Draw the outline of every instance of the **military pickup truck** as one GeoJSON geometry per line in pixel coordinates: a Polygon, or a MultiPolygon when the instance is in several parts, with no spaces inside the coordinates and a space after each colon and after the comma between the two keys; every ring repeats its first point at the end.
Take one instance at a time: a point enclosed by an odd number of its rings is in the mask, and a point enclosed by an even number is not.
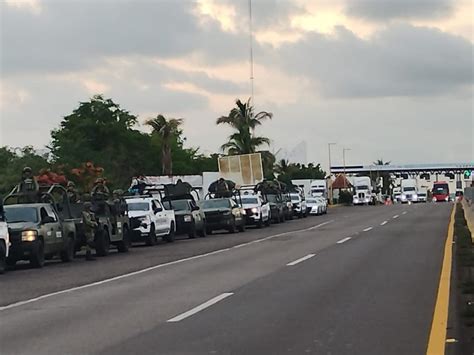
{"type": "Polygon", "coordinates": [[[55,197],[62,188],[52,187],[48,191],[38,194],[38,202],[30,203],[17,203],[19,200],[19,194],[11,194],[6,197],[4,201],[4,209],[6,220],[10,229],[10,247],[9,254],[6,260],[7,265],[14,266],[18,260],[28,260],[33,267],[41,268],[44,264],[45,260],[58,255],[62,261],[67,262],[71,261],[74,257],[74,247],[76,235],[76,230],[74,222],[70,218],[69,212],[61,203],[57,203],[55,197]]]}
{"type": "MultiPolygon", "coordinates": [[[[127,212],[127,206],[125,200],[121,199],[119,203],[113,203],[110,201],[100,201],[92,202],[92,211],[98,224],[98,228],[94,237],[94,245],[90,246],[95,249],[97,256],[107,256],[111,246],[115,246],[120,253],[128,252],[131,244],[130,222],[127,212]]],[[[74,222],[76,226],[78,237],[75,244],[75,250],[78,251],[85,245],[86,241],[82,219],[83,203],[72,203],[71,208],[74,222]]]]}

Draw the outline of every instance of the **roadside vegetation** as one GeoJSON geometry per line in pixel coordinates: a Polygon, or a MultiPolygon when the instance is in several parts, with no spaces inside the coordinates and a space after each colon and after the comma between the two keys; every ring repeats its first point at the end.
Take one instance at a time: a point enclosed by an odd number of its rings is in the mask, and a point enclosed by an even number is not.
{"type": "Polygon", "coordinates": [[[63,118],[58,128],[52,131],[49,149],[41,153],[28,146],[20,148],[0,147],[0,195],[6,194],[19,181],[22,168],[30,165],[35,175],[42,175],[42,179],[52,181],[72,180],[81,190],[86,191],[95,177],[106,177],[109,187],[127,189],[133,175],[186,175],[218,170],[217,160],[218,156],[261,152],[265,178],[273,178],[278,175],[281,180],[286,182],[296,178],[324,178],[326,174],[318,164],[304,165],[286,162],[277,164],[275,156],[269,150],[270,138],[255,133],[257,128],[264,133],[263,123],[273,117],[271,113],[264,111],[255,113],[250,101],[244,103],[238,99],[227,115],[216,119],[216,124],[230,126],[235,131],[223,143],[220,151],[210,154],[203,154],[199,147],[193,147],[188,144],[182,126],[185,119],[167,117],[161,113],[146,120],[145,126],[151,128],[150,133],[140,130],[138,116],[124,109],[112,99],[97,95],[85,102],[81,102],[77,108],[63,118]]]}
{"type": "Polygon", "coordinates": [[[464,214],[463,208],[461,203],[457,203],[456,206],[454,226],[454,232],[456,249],[456,261],[457,291],[458,310],[460,318],[462,348],[474,350],[473,336],[474,328],[474,251],[471,233],[468,227],[464,214]]]}

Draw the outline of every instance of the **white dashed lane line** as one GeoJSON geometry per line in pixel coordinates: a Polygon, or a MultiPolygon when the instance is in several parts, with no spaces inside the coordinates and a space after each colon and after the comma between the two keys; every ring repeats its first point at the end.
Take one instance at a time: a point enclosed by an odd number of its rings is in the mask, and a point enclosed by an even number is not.
{"type": "Polygon", "coordinates": [[[393,216],[393,219],[397,219],[399,216],[400,215],[397,215],[393,216]]]}
{"type": "Polygon", "coordinates": [[[408,213],[405,211],[402,212],[403,216],[404,215],[408,213]]]}
{"type": "Polygon", "coordinates": [[[373,227],[370,227],[366,228],[362,231],[365,232],[369,231],[373,229],[373,227]]]}
{"type": "Polygon", "coordinates": [[[315,254],[309,254],[301,258],[287,264],[285,265],[289,266],[293,266],[298,264],[311,258],[315,256],[315,254]]]}
{"type": "Polygon", "coordinates": [[[383,226],[388,223],[388,221],[384,221],[379,225],[383,226]]]}
{"type": "Polygon", "coordinates": [[[341,244],[346,242],[350,240],[351,239],[352,239],[351,237],[347,237],[342,239],[338,241],[337,240],[337,244],[341,244]]]}
{"type": "Polygon", "coordinates": [[[220,295],[215,297],[196,307],[188,311],[174,317],[168,320],[167,322],[178,322],[192,316],[193,315],[219,302],[228,297],[233,295],[233,293],[223,293],[220,295]]]}

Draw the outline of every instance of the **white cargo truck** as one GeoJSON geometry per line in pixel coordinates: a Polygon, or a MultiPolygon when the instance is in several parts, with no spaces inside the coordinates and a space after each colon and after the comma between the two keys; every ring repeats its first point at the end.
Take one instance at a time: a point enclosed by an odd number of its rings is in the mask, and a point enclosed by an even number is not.
{"type": "Polygon", "coordinates": [[[353,203],[355,205],[364,205],[375,204],[375,195],[373,192],[372,185],[370,177],[362,176],[364,177],[352,177],[352,184],[354,188],[353,203]]]}
{"type": "Polygon", "coordinates": [[[406,179],[401,180],[401,190],[400,201],[403,203],[414,202],[418,202],[418,188],[416,179],[410,178],[406,179]]]}

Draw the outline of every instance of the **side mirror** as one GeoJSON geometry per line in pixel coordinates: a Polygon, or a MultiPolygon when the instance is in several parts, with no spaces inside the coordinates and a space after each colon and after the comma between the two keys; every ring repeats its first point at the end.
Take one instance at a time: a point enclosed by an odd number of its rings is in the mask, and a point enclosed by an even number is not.
{"type": "Polygon", "coordinates": [[[154,212],[155,214],[162,211],[162,210],[163,209],[158,207],[154,209],[154,212]]]}
{"type": "Polygon", "coordinates": [[[198,206],[193,206],[191,210],[194,211],[199,211],[200,209],[200,207],[198,206]]]}
{"type": "Polygon", "coordinates": [[[41,223],[43,224],[54,223],[55,221],[53,217],[49,216],[45,216],[42,220],[41,223]]]}

